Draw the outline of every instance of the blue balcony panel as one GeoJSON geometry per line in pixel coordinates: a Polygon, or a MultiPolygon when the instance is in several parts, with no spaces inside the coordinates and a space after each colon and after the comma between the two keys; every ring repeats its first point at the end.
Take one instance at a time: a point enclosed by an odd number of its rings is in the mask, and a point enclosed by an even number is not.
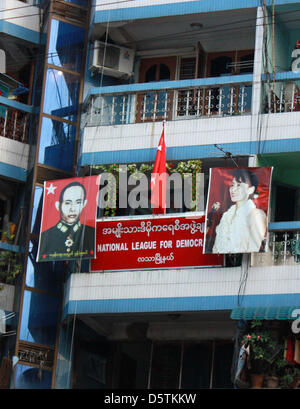
{"type": "MultiPolygon", "coordinates": [[[[269,140],[262,143],[256,140],[244,142],[222,144],[223,149],[234,154],[245,155],[255,155],[259,152],[261,154],[300,151],[300,139],[295,138],[291,139],[269,140]]],[[[121,150],[112,151],[83,153],[80,159],[80,165],[95,165],[103,163],[129,163],[155,161],[156,148],[151,149],[121,150]]],[[[178,160],[204,158],[212,158],[212,150],[215,157],[221,156],[212,145],[194,145],[192,146],[170,147],[167,148],[167,160],[178,160]]]]}
{"type": "Polygon", "coordinates": [[[37,31],[31,30],[22,26],[3,20],[1,21],[0,22],[0,33],[5,33],[13,37],[16,37],[24,40],[28,42],[36,44],[40,44],[40,33],[37,31]]]}
{"type": "MultiPolygon", "coordinates": [[[[115,5],[116,9],[106,10],[96,10],[94,18],[94,23],[98,23],[127,20],[151,18],[156,18],[158,17],[191,14],[202,13],[249,8],[257,8],[261,3],[257,0],[246,0],[242,1],[238,0],[221,0],[217,1],[205,0],[201,1],[192,1],[155,5],[155,1],[153,5],[145,6],[122,8],[117,8],[117,4],[115,5]]],[[[97,6],[101,9],[101,3],[97,6]]],[[[276,3],[282,3],[277,0],[276,3]]]]}
{"type": "MultiPolygon", "coordinates": [[[[63,312],[63,320],[69,315],[78,314],[96,314],[119,313],[163,312],[193,311],[216,310],[232,310],[238,306],[238,295],[227,295],[229,296],[187,297],[154,298],[128,299],[89,300],[74,300],[67,303],[63,312]]],[[[245,295],[243,298],[243,307],[268,307],[299,305],[299,294],[294,294],[271,294],[245,295]]]]}
{"type": "Polygon", "coordinates": [[[27,105],[23,103],[1,96],[0,97],[0,104],[19,110],[23,112],[30,113],[38,113],[38,109],[30,105],[27,105]]]}
{"type": "Polygon", "coordinates": [[[1,250],[10,251],[17,253],[24,252],[24,248],[17,245],[15,245],[8,243],[0,241],[0,248],[1,250]]]}
{"type": "Polygon", "coordinates": [[[3,176],[22,182],[26,182],[27,176],[27,170],[23,168],[19,167],[9,164],[1,162],[0,163],[0,175],[3,176]]]}
{"type": "Polygon", "coordinates": [[[148,91],[163,90],[184,89],[192,87],[207,87],[217,85],[249,83],[252,83],[253,79],[253,74],[244,74],[242,75],[224,76],[218,77],[202,78],[186,80],[174,81],[165,81],[149,83],[139,83],[114,86],[95,87],[90,90],[86,100],[91,96],[99,95],[112,94],[118,94],[139,92],[148,91]]]}
{"type": "Polygon", "coordinates": [[[285,231],[296,230],[300,230],[300,221],[286,221],[284,222],[273,222],[269,223],[268,228],[269,231],[285,231]]]}

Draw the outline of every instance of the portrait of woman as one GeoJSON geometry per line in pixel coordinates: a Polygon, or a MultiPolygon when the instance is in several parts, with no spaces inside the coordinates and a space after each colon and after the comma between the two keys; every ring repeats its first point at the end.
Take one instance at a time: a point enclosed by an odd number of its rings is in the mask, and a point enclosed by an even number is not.
{"type": "MultiPolygon", "coordinates": [[[[233,254],[234,253],[247,253],[264,251],[267,231],[267,217],[269,197],[269,186],[271,174],[271,168],[230,168],[226,169],[212,169],[210,185],[212,189],[222,183],[221,176],[223,176],[223,201],[220,197],[218,201],[208,200],[208,204],[206,222],[206,234],[205,253],[233,254]],[[214,181],[219,178],[216,184],[214,181]]],[[[219,186],[214,193],[222,191],[219,186]]]]}

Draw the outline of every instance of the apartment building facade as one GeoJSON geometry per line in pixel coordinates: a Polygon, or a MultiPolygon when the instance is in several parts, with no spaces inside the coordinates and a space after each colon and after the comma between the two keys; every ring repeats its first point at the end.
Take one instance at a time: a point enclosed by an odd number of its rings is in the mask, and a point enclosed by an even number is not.
{"type": "MultiPolygon", "coordinates": [[[[265,1],[147,0],[123,1],[54,0],[42,2],[9,0],[0,10],[0,48],[4,68],[0,75],[1,163],[2,259],[10,280],[3,279],[1,340],[2,370],[11,388],[101,389],[110,388],[145,389],[232,388],[234,381],[234,363],[241,326],[257,319],[288,330],[300,302],[298,254],[291,241],[298,242],[300,228],[299,219],[299,72],[297,60],[300,53],[299,2],[286,0],[265,1]],[[150,268],[133,265],[112,249],[96,256],[107,260],[104,266],[87,260],[36,262],[39,237],[45,181],[109,173],[116,174],[121,165],[150,175],[163,125],[166,132],[166,156],[169,167],[201,165],[203,207],[196,212],[183,207],[169,208],[166,215],[153,215],[151,208],[118,207],[108,212],[100,208],[97,214],[97,230],[104,223],[110,228],[143,222],[167,224],[176,220],[189,224],[205,216],[210,168],[273,167],[268,225],[267,252],[223,255],[212,262],[193,263],[187,248],[181,264],[170,267],[158,263],[150,268]]],[[[147,257],[147,249],[141,249],[140,256],[147,257]]],[[[175,230],[174,239],[182,239],[175,230]]],[[[169,236],[161,236],[166,243],[169,236]]]]}

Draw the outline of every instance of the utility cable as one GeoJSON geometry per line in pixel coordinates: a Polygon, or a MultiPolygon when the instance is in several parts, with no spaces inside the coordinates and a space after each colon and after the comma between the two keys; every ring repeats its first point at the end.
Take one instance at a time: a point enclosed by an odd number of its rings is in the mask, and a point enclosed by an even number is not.
{"type": "MultiPolygon", "coordinates": [[[[73,320],[71,338],[70,354],[69,359],[69,369],[67,379],[67,385],[69,385],[71,372],[71,365],[74,345],[75,331],[75,327],[77,315],[77,309],[78,301],[76,298],[75,303],[75,308],[73,316],[73,320]]],[[[109,27],[109,19],[107,23],[106,35],[103,60],[105,61],[107,43],[109,27]]],[[[74,263],[76,263],[76,267],[77,273],[81,273],[82,263],[82,256],[80,256],[80,258],[74,263]]],[[[103,79],[103,71],[102,69],[102,74],[100,80],[100,88],[102,87],[103,79]]],[[[82,250],[83,243],[84,231],[82,233],[81,242],[81,246],[80,250],[82,250]]],[[[87,197],[89,197],[90,187],[90,183],[89,183],[87,191],[87,197]]],[[[92,167],[90,165],[89,176],[91,176],[92,171],[92,167]]],[[[85,212],[84,226],[87,218],[87,212],[85,212]]],[[[95,150],[93,148],[93,155],[95,154],[95,150]]],[[[97,205],[98,207],[98,202],[97,205]]],[[[97,213],[97,208],[96,211],[97,213]]]]}
{"type": "MultiPolygon", "coordinates": [[[[137,44],[141,42],[152,41],[150,40],[157,41],[164,39],[172,38],[175,36],[189,36],[193,37],[198,34],[203,35],[210,35],[210,39],[212,34],[222,32],[232,32],[232,24],[237,24],[249,21],[255,20],[257,19],[249,19],[245,20],[241,20],[230,23],[222,24],[225,25],[230,25],[230,28],[223,28],[218,30],[214,30],[220,26],[213,26],[209,27],[205,30],[193,31],[187,31],[169,34],[164,35],[162,36],[149,38],[132,42],[128,42],[121,44],[124,46],[132,44],[137,44]]],[[[49,57],[42,53],[35,55],[30,61],[38,61],[39,57],[42,59],[49,57]]],[[[263,26],[272,25],[272,22],[268,23],[264,22],[263,26]]],[[[293,22],[300,21],[300,19],[294,19],[287,22],[293,22]]],[[[246,27],[237,27],[233,30],[238,30],[246,27]]],[[[14,18],[27,17],[25,16],[11,17],[14,18]]],[[[0,21],[7,20],[6,18],[1,19],[0,17],[0,21]]],[[[53,53],[50,55],[55,56],[59,54],[57,54],[53,53]]],[[[245,28],[253,28],[252,25],[245,28]]],[[[74,54],[78,52],[77,50],[74,50],[74,54]]],[[[22,62],[22,58],[18,61],[22,62]]],[[[285,13],[290,13],[289,11],[285,13]]]]}
{"type": "MultiPolygon", "coordinates": [[[[3,12],[13,11],[16,10],[30,8],[43,8],[43,6],[37,5],[27,4],[27,5],[16,7],[10,8],[0,9],[0,13],[3,12]]],[[[121,1],[116,1],[108,3],[91,5],[90,7],[91,9],[93,8],[111,5],[115,4],[126,3],[130,3],[140,1],[138,0],[119,0],[121,1]]],[[[86,8],[83,6],[78,6],[84,8],[86,8]]]]}
{"type": "MultiPolygon", "coordinates": [[[[189,32],[177,33],[169,34],[163,37],[150,38],[142,40],[138,40],[135,42],[126,43],[122,43],[122,46],[128,46],[131,44],[136,44],[140,42],[141,41],[145,42],[153,40],[154,41],[160,41],[163,39],[167,40],[169,38],[174,38],[174,36],[179,36],[182,34],[187,34],[191,36],[191,38],[195,36],[197,33],[196,31],[194,32],[189,32]]],[[[50,57],[54,57],[59,56],[59,54],[55,52],[53,52],[48,54],[38,53],[37,53],[27,59],[21,57],[17,60],[21,63],[24,62],[31,62],[29,61],[35,62],[42,61],[50,57]]],[[[223,32],[232,32],[232,29],[223,29],[225,30],[220,30],[223,32]]],[[[9,65],[8,63],[8,68],[13,68],[14,64],[9,65]]],[[[75,50],[70,53],[74,53],[75,54],[79,52],[78,50],[75,50]]],[[[96,47],[90,47],[90,51],[96,49],[96,47]]],[[[271,25],[271,23],[268,23],[264,26],[271,25]]],[[[239,27],[234,29],[235,30],[239,30],[240,28],[239,27]]],[[[292,20],[295,21],[300,21],[300,19],[296,19],[298,20],[292,20]]],[[[216,31],[211,32],[215,34],[216,31]]],[[[234,34],[232,34],[232,39],[234,36],[234,34]]],[[[209,32],[208,32],[204,34],[209,34],[209,32]]],[[[63,66],[59,68],[63,69],[63,66]]],[[[211,35],[209,38],[212,39],[211,35]]],[[[253,26],[250,27],[253,28],[253,26]]],[[[178,38],[181,39],[183,38],[178,38]]]]}

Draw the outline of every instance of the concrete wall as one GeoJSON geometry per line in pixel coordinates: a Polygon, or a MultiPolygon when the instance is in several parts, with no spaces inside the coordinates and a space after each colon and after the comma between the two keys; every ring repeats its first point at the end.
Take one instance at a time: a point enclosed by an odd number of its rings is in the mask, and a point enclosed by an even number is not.
{"type": "Polygon", "coordinates": [[[7,22],[20,26],[27,29],[39,32],[39,8],[32,6],[21,1],[15,0],[1,0],[0,8],[1,12],[1,20],[7,20],[7,22]]]}
{"type": "MultiPolygon", "coordinates": [[[[300,117],[300,112],[272,114],[272,121],[270,115],[250,115],[220,118],[208,118],[174,121],[167,122],[166,129],[167,160],[213,157],[218,156],[217,150],[213,148],[212,144],[219,144],[234,155],[244,154],[248,155],[260,153],[292,152],[298,150],[300,131],[299,125],[300,117]]],[[[111,126],[85,127],[83,136],[81,164],[114,163],[128,163],[154,160],[157,146],[162,129],[161,123],[147,123],[143,124],[135,124],[111,126]]]]}
{"type": "Polygon", "coordinates": [[[28,165],[29,149],[29,145],[24,143],[6,138],[0,136],[0,174],[7,177],[22,181],[26,181],[26,173],[28,165]]]}
{"type": "Polygon", "coordinates": [[[233,268],[217,268],[135,271],[73,274],[70,279],[70,290],[69,297],[65,301],[65,314],[95,313],[148,312],[219,310],[234,309],[238,304],[238,295],[243,296],[243,306],[257,306],[296,305],[299,301],[299,266],[295,263],[291,265],[250,267],[246,265],[233,268]],[[245,288],[240,292],[242,283],[245,288]],[[246,276],[247,280],[243,283],[246,276]]]}
{"type": "Polygon", "coordinates": [[[11,312],[13,311],[13,306],[14,298],[15,288],[13,285],[3,284],[0,283],[0,310],[3,310],[11,312]]]}

